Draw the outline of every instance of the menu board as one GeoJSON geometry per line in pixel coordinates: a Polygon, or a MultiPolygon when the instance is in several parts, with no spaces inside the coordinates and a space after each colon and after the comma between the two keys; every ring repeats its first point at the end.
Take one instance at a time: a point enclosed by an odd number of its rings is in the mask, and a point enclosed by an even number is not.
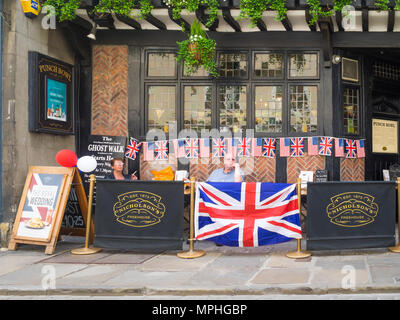
{"type": "Polygon", "coordinates": [[[386,153],[393,154],[398,153],[398,122],[389,120],[377,119],[372,119],[372,153],[386,153]]]}

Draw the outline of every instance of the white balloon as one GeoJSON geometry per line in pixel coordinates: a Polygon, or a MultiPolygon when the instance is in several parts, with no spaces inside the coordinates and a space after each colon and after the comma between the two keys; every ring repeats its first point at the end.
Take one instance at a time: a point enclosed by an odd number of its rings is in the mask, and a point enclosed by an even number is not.
{"type": "Polygon", "coordinates": [[[77,164],[78,169],[82,171],[87,173],[91,172],[95,170],[97,166],[97,162],[95,158],[91,156],[85,156],[78,159],[77,164]]]}

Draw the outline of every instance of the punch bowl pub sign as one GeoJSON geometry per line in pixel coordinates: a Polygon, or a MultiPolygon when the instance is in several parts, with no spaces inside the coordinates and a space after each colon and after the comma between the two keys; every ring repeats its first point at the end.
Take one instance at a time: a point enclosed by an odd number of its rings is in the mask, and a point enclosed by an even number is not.
{"type": "Polygon", "coordinates": [[[74,134],[73,85],[73,66],[69,64],[41,54],[37,52],[29,52],[29,130],[32,132],[40,132],[58,134],[74,134]]]}

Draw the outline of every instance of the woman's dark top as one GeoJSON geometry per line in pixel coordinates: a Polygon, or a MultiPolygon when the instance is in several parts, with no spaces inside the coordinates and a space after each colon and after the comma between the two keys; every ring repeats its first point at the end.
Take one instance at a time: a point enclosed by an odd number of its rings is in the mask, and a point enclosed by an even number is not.
{"type": "MultiPolygon", "coordinates": [[[[104,177],[106,178],[105,179],[113,180],[117,180],[116,179],[113,172],[112,172],[104,177]]],[[[124,180],[131,180],[131,177],[128,175],[123,174],[124,178],[124,180]]]]}

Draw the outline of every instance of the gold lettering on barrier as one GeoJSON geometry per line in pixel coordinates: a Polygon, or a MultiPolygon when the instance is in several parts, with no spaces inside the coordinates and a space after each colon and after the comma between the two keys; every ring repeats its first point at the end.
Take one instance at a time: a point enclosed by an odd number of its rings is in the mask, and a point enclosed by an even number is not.
{"type": "Polygon", "coordinates": [[[165,206],[160,196],[146,191],[133,191],[131,192],[125,193],[118,196],[118,202],[115,203],[113,207],[113,212],[117,222],[133,227],[146,227],[154,225],[160,222],[164,216],[165,212],[165,206]]]}
{"type": "Polygon", "coordinates": [[[331,203],[326,207],[326,211],[331,223],[345,227],[359,227],[374,222],[379,210],[378,205],[374,201],[374,197],[367,194],[356,192],[348,192],[331,197],[331,203]]]}

